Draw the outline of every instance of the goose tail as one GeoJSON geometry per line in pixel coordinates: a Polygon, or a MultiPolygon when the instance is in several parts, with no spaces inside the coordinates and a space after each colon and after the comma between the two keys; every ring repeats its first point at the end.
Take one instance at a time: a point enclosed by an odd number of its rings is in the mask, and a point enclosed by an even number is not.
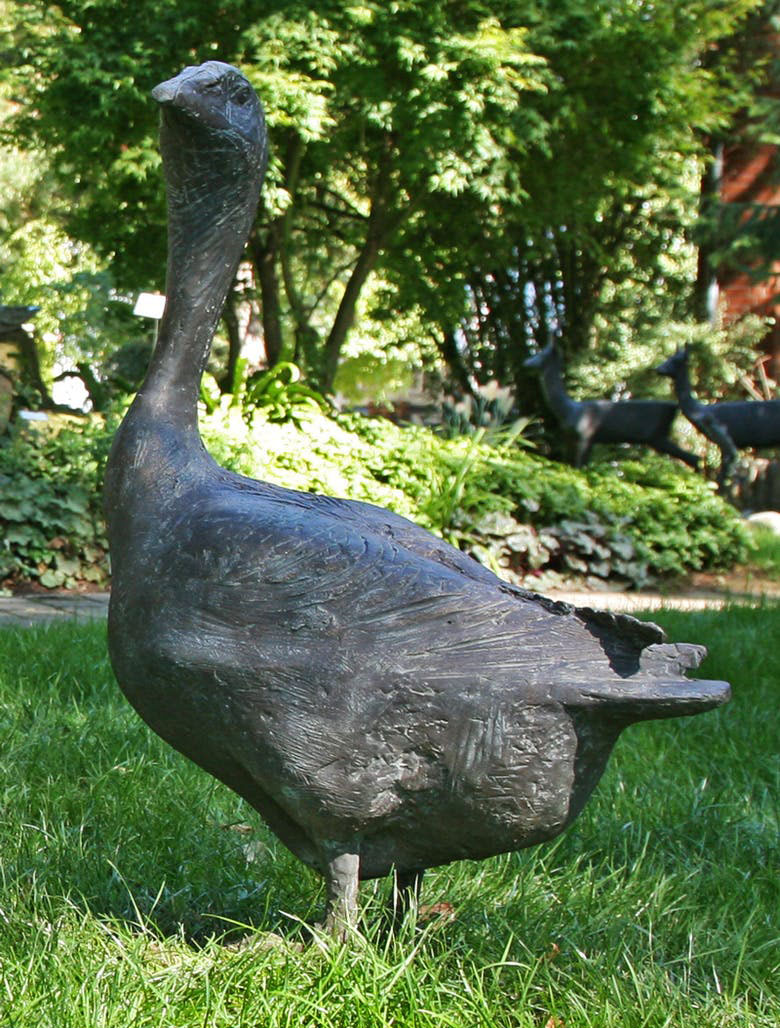
{"type": "Polygon", "coordinates": [[[669,679],[638,675],[628,679],[613,679],[573,684],[560,688],[559,697],[567,707],[587,709],[591,712],[601,711],[604,715],[627,723],[648,720],[695,715],[715,708],[730,700],[730,687],[728,683],[716,680],[669,679]]]}
{"type": "Polygon", "coordinates": [[[731,692],[729,684],[720,680],[690,679],[685,677],[685,671],[698,667],[707,654],[706,648],[700,645],[687,643],[669,643],[665,642],[652,642],[640,650],[635,672],[627,676],[563,685],[560,699],[568,706],[602,710],[605,714],[627,722],[693,715],[713,709],[727,702],[730,698],[731,692]]]}

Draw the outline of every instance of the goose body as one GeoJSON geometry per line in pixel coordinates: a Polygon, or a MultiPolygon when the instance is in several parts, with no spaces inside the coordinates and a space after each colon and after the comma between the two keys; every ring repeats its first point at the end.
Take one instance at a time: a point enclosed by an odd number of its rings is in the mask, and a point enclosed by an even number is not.
{"type": "Polygon", "coordinates": [[[331,925],[353,918],[358,880],[395,871],[408,883],[429,866],[526,847],[557,835],[576,817],[599,778],[619,732],[632,721],[694,713],[715,707],[729,696],[726,683],[687,680],[683,672],[704,654],[699,646],[665,644],[660,628],[627,617],[577,609],[510,586],[462,553],[399,516],[373,505],[288,490],[229,473],[204,451],[197,429],[197,391],[215,326],[254,215],[265,158],[265,135],[259,103],[240,71],[217,61],[186,70],[152,93],[163,106],[161,136],[170,211],[167,306],[149,373],[116,437],[108,465],[105,492],[113,574],[109,624],[110,655],[119,684],[137,711],[158,734],[251,803],[290,850],[326,877],[331,925]]]}

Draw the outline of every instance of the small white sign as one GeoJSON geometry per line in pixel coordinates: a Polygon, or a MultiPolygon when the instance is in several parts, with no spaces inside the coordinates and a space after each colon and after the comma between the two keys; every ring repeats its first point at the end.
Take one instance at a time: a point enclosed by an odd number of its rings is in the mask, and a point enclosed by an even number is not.
{"type": "Polygon", "coordinates": [[[18,415],[20,419],[27,421],[48,421],[49,419],[47,414],[41,411],[19,410],[18,415]]]}
{"type": "Polygon", "coordinates": [[[158,320],[161,319],[165,308],[166,298],[164,295],[157,293],[149,293],[143,292],[138,295],[133,311],[134,315],[151,318],[158,320]]]}

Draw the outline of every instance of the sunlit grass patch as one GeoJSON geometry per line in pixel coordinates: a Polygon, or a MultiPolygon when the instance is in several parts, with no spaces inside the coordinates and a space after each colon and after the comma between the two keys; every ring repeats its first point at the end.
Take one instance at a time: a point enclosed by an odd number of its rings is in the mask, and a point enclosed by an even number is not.
{"type": "Polygon", "coordinates": [[[780,580],[780,538],[775,531],[764,525],[759,524],[751,526],[749,541],[748,559],[750,567],[774,579],[780,580]]]}
{"type": "Polygon", "coordinates": [[[361,891],[363,924],[347,945],[302,944],[301,922],[318,915],[323,901],[320,881],[281,846],[246,805],[152,735],[123,700],[108,668],[102,624],[0,632],[0,1024],[27,1026],[256,1026],[260,1025],[527,1026],[774,1028],[780,1020],[780,906],[778,824],[780,753],[776,713],[780,660],[776,639],[780,607],[655,615],[674,639],[704,642],[711,651],[701,675],[730,679],[735,693],[729,706],[697,718],[638,725],[625,733],[593,798],[575,826],[553,844],[479,863],[463,862],[428,874],[421,901],[442,911],[389,937],[381,929],[388,882],[365,883],[361,891]]]}

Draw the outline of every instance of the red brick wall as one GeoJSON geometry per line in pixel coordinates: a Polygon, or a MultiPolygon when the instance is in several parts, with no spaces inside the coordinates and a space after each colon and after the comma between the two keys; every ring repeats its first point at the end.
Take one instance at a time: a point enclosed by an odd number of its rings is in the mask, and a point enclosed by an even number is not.
{"type": "MultiPolygon", "coordinates": [[[[721,199],[727,203],[764,204],[770,206],[780,206],[780,154],[776,145],[736,145],[726,148],[721,186],[721,199]]],[[[770,274],[756,282],[746,273],[737,271],[721,273],[719,285],[725,320],[733,321],[748,313],[774,317],[777,323],[769,332],[762,346],[770,358],[767,371],[774,380],[780,379],[780,260],[770,267],[770,274]]]]}
{"type": "MultiPolygon", "coordinates": [[[[721,199],[726,203],[760,204],[775,207],[780,205],[780,150],[777,146],[739,141],[725,147],[720,188],[721,199]]],[[[753,281],[748,274],[736,270],[719,272],[719,291],[726,321],[732,321],[748,313],[774,317],[777,323],[769,332],[762,347],[771,358],[765,369],[775,381],[780,381],[780,260],[769,268],[769,273],[759,281],[753,281]]],[[[780,52],[780,35],[768,24],[764,24],[754,41],[759,43],[758,54],[766,58],[776,57],[780,52]]],[[[765,83],[762,93],[767,97],[780,98],[780,83],[773,78],[765,83]]]]}

